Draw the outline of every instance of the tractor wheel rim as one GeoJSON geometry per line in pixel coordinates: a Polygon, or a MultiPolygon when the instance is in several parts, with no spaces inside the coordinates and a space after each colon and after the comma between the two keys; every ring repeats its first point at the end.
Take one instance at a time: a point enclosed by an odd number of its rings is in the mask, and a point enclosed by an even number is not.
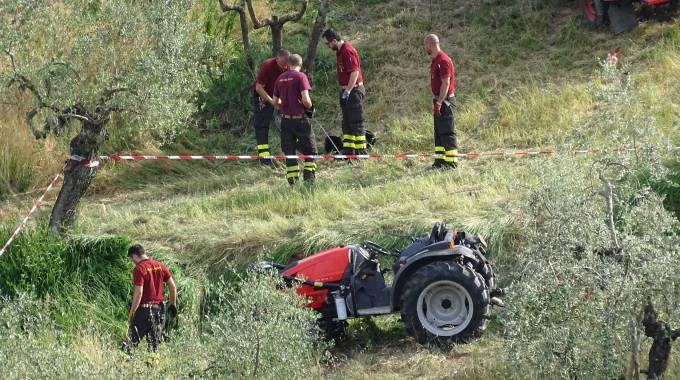
{"type": "Polygon", "coordinates": [[[454,281],[442,280],[433,283],[429,285],[420,293],[417,304],[417,312],[419,320],[424,328],[431,333],[438,336],[452,336],[461,333],[469,324],[473,316],[474,308],[470,294],[464,287],[454,281]]]}
{"type": "Polygon", "coordinates": [[[597,12],[594,0],[583,0],[585,18],[586,17],[590,22],[595,22],[597,18],[597,12]]]}

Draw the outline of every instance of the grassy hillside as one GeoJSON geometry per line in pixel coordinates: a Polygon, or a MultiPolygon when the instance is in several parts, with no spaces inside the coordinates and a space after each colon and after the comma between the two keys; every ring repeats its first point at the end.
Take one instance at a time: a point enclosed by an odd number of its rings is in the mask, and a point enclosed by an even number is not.
{"type": "MultiPolygon", "coordinates": [[[[438,33],[456,65],[458,106],[456,122],[461,151],[542,147],[565,152],[572,148],[611,147],[634,143],[680,146],[680,23],[645,22],[631,34],[613,36],[607,31],[592,31],[581,24],[577,7],[569,1],[464,1],[373,0],[335,2],[328,21],[350,39],[362,55],[365,79],[367,127],[379,135],[376,152],[432,151],[428,58],[422,48],[422,38],[429,32],[438,33]],[[620,47],[624,75],[601,69],[601,60],[614,47],[620,47]],[[624,98],[612,96],[623,87],[624,98]],[[631,87],[620,85],[627,77],[631,87]]],[[[566,156],[464,160],[457,171],[427,172],[428,161],[366,161],[352,166],[334,162],[320,162],[317,186],[289,188],[282,173],[247,162],[155,162],[106,164],[82,204],[78,229],[90,235],[119,234],[172,257],[183,265],[184,273],[202,280],[264,256],[284,262],[332,245],[370,239],[395,249],[404,245],[409,235],[426,232],[434,221],[443,220],[484,235],[491,244],[490,256],[503,287],[514,284],[527,251],[525,227],[531,198],[551,179],[568,186],[574,178],[598,187],[597,168],[605,161],[621,161],[620,155],[575,157],[566,156]]],[[[524,378],[505,357],[507,313],[499,312],[483,338],[446,352],[422,347],[409,337],[397,316],[353,322],[351,340],[331,350],[331,356],[315,370],[329,378],[524,378]]],[[[17,109],[0,107],[0,200],[0,219],[8,231],[27,207],[36,191],[57,170],[65,152],[64,141],[50,140],[39,145],[31,139],[17,109]]],[[[334,72],[334,54],[321,45],[312,95],[320,115],[314,122],[337,134],[341,128],[334,72]]],[[[161,147],[165,152],[254,152],[253,133],[235,136],[229,132],[203,133],[189,131],[172,145],[161,147]]],[[[284,44],[291,50],[303,53],[312,15],[306,15],[304,24],[286,25],[284,44]]],[[[680,165],[677,153],[661,150],[661,160],[677,181],[680,165]]],[[[89,355],[103,356],[116,350],[107,342],[87,338],[89,355]]],[[[666,206],[677,213],[678,188],[661,184],[654,188],[667,197],[666,206]]],[[[268,32],[260,29],[251,36],[261,57],[267,52],[268,32]]],[[[680,376],[680,359],[673,357],[670,376],[680,376]]],[[[238,44],[237,30],[229,36],[232,48],[238,44]]],[[[257,12],[267,13],[266,5],[261,1],[257,12]]],[[[132,149],[156,150],[147,146],[128,146],[132,149]]],[[[246,102],[247,93],[232,94],[246,102]]],[[[45,219],[48,213],[42,210],[37,219],[45,219]]]]}

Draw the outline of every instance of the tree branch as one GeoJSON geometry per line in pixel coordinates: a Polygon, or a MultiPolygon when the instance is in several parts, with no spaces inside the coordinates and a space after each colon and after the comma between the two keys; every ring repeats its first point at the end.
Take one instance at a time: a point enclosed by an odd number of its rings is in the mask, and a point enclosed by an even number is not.
{"type": "Polygon", "coordinates": [[[226,4],[224,1],[225,0],[219,0],[219,3],[222,11],[224,12],[233,11],[244,12],[243,6],[242,5],[240,6],[235,5],[231,6],[226,4]]]}
{"type": "Polygon", "coordinates": [[[601,169],[598,174],[599,174],[599,178],[603,185],[603,195],[607,203],[607,215],[608,217],[607,222],[614,245],[616,249],[620,249],[619,241],[618,241],[616,229],[614,221],[614,215],[613,192],[613,187],[610,181],[606,178],[604,174],[604,170],[601,169]]]}
{"type": "Polygon", "coordinates": [[[259,29],[264,27],[266,26],[270,26],[273,22],[270,18],[266,19],[262,22],[258,20],[256,15],[255,14],[252,3],[252,0],[245,0],[248,10],[248,12],[250,16],[253,23],[255,29],[259,29]]]}
{"type": "Polygon", "coordinates": [[[287,22],[292,22],[290,21],[296,22],[300,20],[304,14],[306,10],[308,4],[308,0],[302,0],[301,8],[297,13],[283,16],[279,18],[279,23],[282,25],[286,23],[287,22]]]}

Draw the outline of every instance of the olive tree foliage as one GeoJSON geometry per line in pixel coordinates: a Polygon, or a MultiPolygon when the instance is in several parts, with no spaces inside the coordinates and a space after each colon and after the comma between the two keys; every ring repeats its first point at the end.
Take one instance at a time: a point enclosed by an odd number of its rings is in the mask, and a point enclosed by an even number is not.
{"type": "Polygon", "coordinates": [[[56,2],[44,0],[0,0],[0,78],[4,99],[17,99],[16,105],[25,109],[28,126],[38,140],[52,134],[69,134],[72,159],[64,168],[64,183],[51,215],[50,227],[59,232],[73,223],[79,201],[97,172],[97,167],[85,165],[77,160],[95,160],[110,132],[112,116],[117,115],[115,128],[126,128],[128,133],[156,143],[167,141],[175,136],[194,110],[190,101],[198,88],[203,67],[199,64],[204,47],[204,38],[197,23],[189,22],[190,0],[167,1],[155,0],[146,2],[70,0],[56,2]]]}
{"type": "MultiPolygon", "coordinates": [[[[567,159],[544,162],[540,180],[523,210],[522,221],[525,240],[517,258],[519,271],[514,273],[507,309],[505,313],[508,355],[521,372],[535,378],[611,379],[622,376],[638,378],[640,370],[639,353],[651,343],[643,335],[643,309],[649,302],[659,313],[661,319],[676,325],[680,322],[680,241],[678,220],[664,208],[663,197],[652,190],[651,183],[666,180],[668,172],[663,163],[663,150],[642,144],[638,151],[602,157],[595,162],[567,159]]],[[[631,100],[632,90],[620,71],[612,67],[604,67],[605,78],[598,90],[600,102],[599,124],[613,128],[611,135],[615,142],[644,143],[651,134],[653,119],[632,112],[639,109],[631,100]]]]}

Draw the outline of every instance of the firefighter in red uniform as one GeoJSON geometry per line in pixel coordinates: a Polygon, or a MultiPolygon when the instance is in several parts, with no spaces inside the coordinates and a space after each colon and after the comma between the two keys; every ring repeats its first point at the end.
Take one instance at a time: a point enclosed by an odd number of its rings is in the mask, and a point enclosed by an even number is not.
{"type": "Polygon", "coordinates": [[[455,92],[455,73],[452,59],[440,49],[439,39],[434,33],[425,37],[424,46],[426,51],[432,58],[430,70],[431,89],[434,97],[433,103],[435,158],[432,168],[439,168],[448,169],[457,167],[457,142],[454,123],[455,92]]]}
{"type": "Polygon", "coordinates": [[[341,87],[340,92],[340,104],[342,112],[343,154],[366,154],[366,138],[363,123],[363,103],[365,96],[360,58],[354,47],[347,41],[343,40],[338,32],[333,29],[328,29],[322,33],[327,46],[336,52],[336,66],[338,83],[341,87]]]}
{"type": "Polygon", "coordinates": [[[129,313],[129,320],[128,339],[124,349],[129,352],[138,345],[142,338],[147,336],[149,351],[156,351],[159,343],[162,339],[162,331],[165,324],[166,313],[164,299],[164,282],[168,285],[170,296],[170,304],[167,310],[167,314],[173,317],[177,315],[176,303],[177,299],[177,290],[171,274],[166,265],[147,256],[141,245],[135,244],[128,249],[128,256],[136,266],[132,271],[134,288],[133,298],[129,313]]]}
{"type": "MultiPolygon", "coordinates": [[[[317,155],[315,137],[309,120],[313,115],[314,110],[309,93],[311,89],[307,76],[300,72],[302,64],[302,57],[297,54],[293,54],[288,57],[289,70],[279,76],[274,87],[273,101],[281,117],[281,147],[285,155],[295,155],[297,150],[304,155],[317,155]]],[[[290,185],[294,185],[299,179],[300,170],[297,159],[286,159],[287,179],[290,185]]],[[[315,178],[316,164],[313,159],[304,159],[303,178],[307,183],[313,183],[315,178]]]]}
{"type": "MultiPolygon", "coordinates": [[[[268,138],[270,125],[274,116],[274,106],[272,96],[275,83],[278,76],[287,70],[287,59],[290,54],[287,50],[281,49],[278,53],[276,57],[270,58],[261,63],[256,79],[251,88],[253,89],[252,103],[254,114],[254,126],[258,153],[259,157],[267,156],[271,155],[268,138]]],[[[272,166],[273,162],[269,159],[262,159],[260,163],[272,166]]]]}

